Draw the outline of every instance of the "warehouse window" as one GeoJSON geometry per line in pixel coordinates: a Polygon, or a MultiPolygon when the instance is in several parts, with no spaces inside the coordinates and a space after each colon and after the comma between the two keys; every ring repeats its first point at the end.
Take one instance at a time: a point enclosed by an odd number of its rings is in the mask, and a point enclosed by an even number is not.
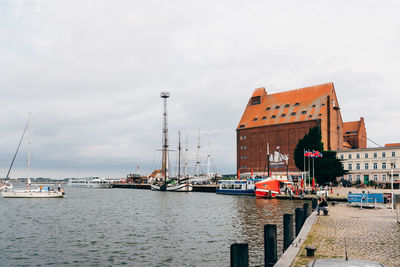
{"type": "Polygon", "coordinates": [[[276,118],[276,115],[272,115],[272,118],[276,118]]]}
{"type": "Polygon", "coordinates": [[[245,128],[245,125],[240,125],[240,128],[245,128]]]}
{"type": "Polygon", "coordinates": [[[270,107],[267,107],[266,110],[269,111],[270,109],[270,107]]]}
{"type": "Polygon", "coordinates": [[[263,116],[262,120],[266,120],[266,116],[263,116]]]}
{"type": "Polygon", "coordinates": [[[307,112],[308,111],[304,110],[303,109],[302,114],[306,114],[307,112]]]}
{"type": "Polygon", "coordinates": [[[292,112],[291,114],[292,116],[296,115],[296,112],[292,112]]]}
{"type": "Polygon", "coordinates": [[[254,121],[258,121],[258,118],[256,117],[252,120],[254,121]]]}
{"type": "Polygon", "coordinates": [[[289,107],[289,104],[285,104],[285,107],[289,107]]]}
{"type": "Polygon", "coordinates": [[[296,102],[294,106],[299,106],[299,102],[296,102]]]}
{"type": "Polygon", "coordinates": [[[286,117],[286,114],[282,114],[281,117],[286,117]]]}
{"type": "Polygon", "coordinates": [[[276,108],[274,109],[279,109],[281,107],[278,105],[274,107],[276,108]]]}

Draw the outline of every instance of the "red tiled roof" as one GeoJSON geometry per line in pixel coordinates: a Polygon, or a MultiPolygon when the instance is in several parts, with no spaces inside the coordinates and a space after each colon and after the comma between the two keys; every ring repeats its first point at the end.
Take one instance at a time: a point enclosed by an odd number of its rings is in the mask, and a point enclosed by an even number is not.
{"type": "Polygon", "coordinates": [[[248,128],[285,123],[294,122],[313,120],[321,118],[318,115],[324,112],[327,108],[322,104],[326,103],[326,98],[328,95],[335,96],[330,99],[337,101],[333,83],[324,84],[298,89],[271,94],[267,94],[264,88],[257,88],[253,93],[252,97],[260,97],[260,104],[252,105],[252,99],[250,99],[239,123],[238,128],[248,128]],[[307,111],[306,115],[302,114],[303,109],[307,111]],[[255,117],[260,118],[256,121],[253,121],[255,117]],[[295,115],[291,115],[292,111],[297,113],[295,115]],[[259,119],[266,116],[265,120],[259,119]],[[282,118],[282,114],[286,114],[286,116],[282,118]],[[276,118],[272,118],[272,115],[276,115],[276,118]],[[279,109],[274,108],[279,105],[279,109]],[[289,107],[285,107],[288,103],[289,107]],[[267,109],[269,107],[269,112],[267,109]]]}
{"type": "Polygon", "coordinates": [[[385,147],[400,147],[400,143],[392,143],[390,144],[385,144],[385,147]]]}

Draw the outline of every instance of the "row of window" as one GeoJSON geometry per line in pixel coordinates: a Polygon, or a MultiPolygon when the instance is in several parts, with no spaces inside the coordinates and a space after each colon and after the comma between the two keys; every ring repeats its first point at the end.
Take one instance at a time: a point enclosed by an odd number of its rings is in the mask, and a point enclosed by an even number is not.
{"type": "MultiPolygon", "coordinates": [[[[293,112],[289,115],[294,116],[296,115],[296,112],[293,112]]],[[[264,116],[263,115],[262,120],[266,120],[267,118],[268,117],[264,116]]],[[[252,121],[258,121],[258,118],[256,117],[252,119],[254,120],[252,121]]],[[[281,114],[281,117],[286,117],[286,114],[281,114]]],[[[277,117],[275,116],[277,115],[272,115],[271,117],[272,119],[277,117]]],[[[306,114],[305,110],[304,112],[303,110],[302,114],[306,114]]],[[[318,116],[322,116],[322,114],[318,114],[318,116]]],[[[313,115],[309,115],[310,119],[312,116],[313,115]]]]}
{"type": "Polygon", "coordinates": [[[247,169],[247,166],[240,166],[240,169],[247,169]]]}
{"type": "MultiPolygon", "coordinates": [[[[300,104],[301,103],[297,102],[292,106],[299,106],[300,104]]],[[[288,108],[290,105],[291,104],[286,104],[285,103],[284,108],[288,108]]],[[[280,109],[280,105],[276,105],[274,108],[276,109],[280,109]]],[[[271,107],[267,107],[266,109],[267,111],[271,110],[271,107]]],[[[312,108],[314,108],[317,106],[314,104],[313,103],[312,108]]],[[[325,106],[325,103],[322,103],[321,106],[325,106]]]]}
{"type": "MultiPolygon", "coordinates": [[[[386,181],[387,177],[387,175],[386,174],[382,174],[381,179],[383,180],[381,181],[386,181]]],[[[373,179],[375,182],[378,181],[378,175],[374,174],[376,175],[373,175],[373,179]]],[[[361,181],[361,176],[359,175],[355,175],[355,177],[357,181],[361,181]]],[[[351,183],[353,179],[353,177],[354,176],[350,175],[349,174],[348,179],[351,183]]]]}
{"type": "MultiPolygon", "coordinates": [[[[386,169],[387,167],[386,161],[385,163],[384,161],[381,165],[382,170],[383,169],[386,169]]],[[[355,165],[355,169],[358,170],[360,170],[360,163],[356,163],[355,165]]],[[[369,169],[369,163],[365,163],[364,165],[364,169],[367,170],[369,169]]],[[[373,169],[378,169],[378,163],[373,163],[373,169]]],[[[348,164],[348,170],[352,170],[353,165],[352,164],[348,164]]],[[[393,168],[396,169],[396,163],[391,163],[393,164],[393,168]]]]}
{"type": "Polygon", "coordinates": [[[242,150],[246,150],[247,148],[247,146],[240,146],[241,151],[242,150]]]}
{"type": "Polygon", "coordinates": [[[240,159],[247,159],[247,156],[241,156],[240,159]]]}
{"type": "MultiPolygon", "coordinates": [[[[373,153],[373,158],[377,158],[378,157],[378,153],[376,152],[373,153]]],[[[382,158],[385,158],[386,156],[386,152],[382,152],[381,154],[382,158]]],[[[369,153],[365,153],[364,156],[364,158],[369,158],[369,153]]],[[[392,151],[394,152],[391,152],[392,157],[395,157],[396,156],[396,152],[392,151]]],[[[348,159],[352,159],[352,154],[348,154],[348,159]]],[[[360,153],[356,154],[356,158],[358,159],[360,158],[360,154],[358,154],[360,153]]],[[[344,159],[344,155],[342,153],[340,156],[341,159],[344,159]]]]}
{"type": "Polygon", "coordinates": [[[248,138],[245,136],[240,136],[240,140],[246,140],[248,138]]]}

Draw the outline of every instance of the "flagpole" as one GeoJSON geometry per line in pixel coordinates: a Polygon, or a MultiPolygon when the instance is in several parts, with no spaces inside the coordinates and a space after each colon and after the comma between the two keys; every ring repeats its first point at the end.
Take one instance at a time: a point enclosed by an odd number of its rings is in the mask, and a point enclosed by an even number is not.
{"type": "MultiPolygon", "coordinates": [[[[303,160],[304,166],[303,171],[305,174],[306,169],[305,171],[306,168],[305,161],[305,149],[303,149],[303,160]]],[[[305,178],[305,175],[304,176],[305,178]]]]}
{"type": "Polygon", "coordinates": [[[267,143],[267,171],[268,169],[267,179],[269,177],[270,169],[270,164],[269,159],[270,161],[269,156],[269,143],[267,143]]]}
{"type": "Polygon", "coordinates": [[[313,178],[315,178],[315,165],[314,162],[315,164],[314,160],[314,156],[313,158],[313,178]]]}

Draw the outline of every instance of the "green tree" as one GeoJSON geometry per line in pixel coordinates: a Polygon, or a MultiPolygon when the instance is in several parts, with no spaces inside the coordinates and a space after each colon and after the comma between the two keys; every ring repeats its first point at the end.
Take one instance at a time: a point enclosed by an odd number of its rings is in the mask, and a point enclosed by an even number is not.
{"type": "Polygon", "coordinates": [[[335,182],[337,177],[343,176],[346,172],[343,168],[342,162],[336,156],[336,152],[332,151],[324,151],[323,146],[321,132],[319,127],[315,127],[310,129],[309,133],[304,136],[303,139],[300,139],[295,149],[294,154],[294,158],[296,166],[301,170],[304,171],[304,150],[313,151],[318,151],[322,153],[323,157],[319,158],[315,158],[313,161],[315,165],[314,167],[315,173],[315,178],[317,183],[322,184],[329,182],[335,182]]]}

